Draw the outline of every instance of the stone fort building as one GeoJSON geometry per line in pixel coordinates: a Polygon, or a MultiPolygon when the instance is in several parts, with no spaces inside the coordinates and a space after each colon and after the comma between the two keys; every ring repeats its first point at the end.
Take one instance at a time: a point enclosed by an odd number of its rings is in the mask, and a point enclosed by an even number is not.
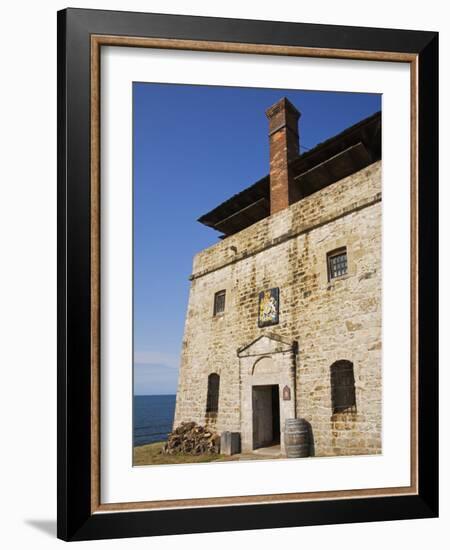
{"type": "Polygon", "coordinates": [[[222,233],[222,240],[199,253],[194,258],[184,336],[174,422],[174,428],[185,420],[210,425],[218,432],[239,432],[243,453],[278,444],[283,455],[285,419],[304,418],[311,424],[313,455],[321,456],[381,453],[381,113],[376,113],[300,155],[298,127],[300,113],[285,97],[267,110],[270,148],[270,173],[200,218],[200,222],[222,233]]]}

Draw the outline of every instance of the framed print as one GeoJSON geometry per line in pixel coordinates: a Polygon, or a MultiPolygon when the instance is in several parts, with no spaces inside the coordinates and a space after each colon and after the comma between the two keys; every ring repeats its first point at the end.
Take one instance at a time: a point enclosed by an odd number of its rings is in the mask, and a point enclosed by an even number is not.
{"type": "Polygon", "coordinates": [[[259,327],[268,326],[278,324],[279,320],[279,288],[273,288],[268,290],[260,292],[259,295],[258,322],[259,327]]]}
{"type": "Polygon", "coordinates": [[[58,431],[58,537],[76,540],[431,517],[438,515],[437,322],[437,117],[438,35],[431,32],[70,9],[58,13],[58,264],[59,268],[58,431]]]}

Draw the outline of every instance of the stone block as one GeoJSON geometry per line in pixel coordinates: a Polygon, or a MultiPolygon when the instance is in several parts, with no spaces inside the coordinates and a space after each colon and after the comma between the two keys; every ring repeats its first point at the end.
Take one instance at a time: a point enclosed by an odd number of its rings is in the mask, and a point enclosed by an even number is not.
{"type": "Polygon", "coordinates": [[[241,451],[240,436],[240,432],[234,432],[226,431],[221,434],[220,445],[220,453],[229,456],[240,453],[241,451]]]}

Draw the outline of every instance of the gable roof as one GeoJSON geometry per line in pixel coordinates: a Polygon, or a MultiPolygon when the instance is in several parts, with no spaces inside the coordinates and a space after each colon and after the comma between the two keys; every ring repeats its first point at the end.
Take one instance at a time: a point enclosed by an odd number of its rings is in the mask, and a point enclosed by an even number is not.
{"type": "MultiPolygon", "coordinates": [[[[381,158],[381,112],[379,111],[316,146],[312,149],[300,155],[290,163],[295,175],[295,181],[300,187],[300,200],[329,185],[360,170],[381,158]]],[[[225,201],[209,212],[198,218],[199,222],[222,233],[224,237],[231,235],[270,215],[270,175],[266,175],[242,191],[225,201]]]]}

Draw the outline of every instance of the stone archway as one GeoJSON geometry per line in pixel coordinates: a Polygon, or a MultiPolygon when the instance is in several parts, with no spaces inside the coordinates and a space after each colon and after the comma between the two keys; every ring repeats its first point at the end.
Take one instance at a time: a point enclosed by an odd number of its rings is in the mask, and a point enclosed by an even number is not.
{"type": "Polygon", "coordinates": [[[253,366],[252,373],[253,376],[259,376],[267,374],[271,374],[277,371],[277,369],[273,359],[271,356],[264,356],[257,358],[253,366]]]}
{"type": "Polygon", "coordinates": [[[295,393],[295,361],[296,347],[294,343],[289,344],[274,336],[262,336],[238,351],[240,366],[241,398],[241,443],[243,452],[248,452],[263,446],[275,443],[279,440],[282,454],[284,452],[284,426],[286,418],[295,418],[296,414],[295,393]]]}

